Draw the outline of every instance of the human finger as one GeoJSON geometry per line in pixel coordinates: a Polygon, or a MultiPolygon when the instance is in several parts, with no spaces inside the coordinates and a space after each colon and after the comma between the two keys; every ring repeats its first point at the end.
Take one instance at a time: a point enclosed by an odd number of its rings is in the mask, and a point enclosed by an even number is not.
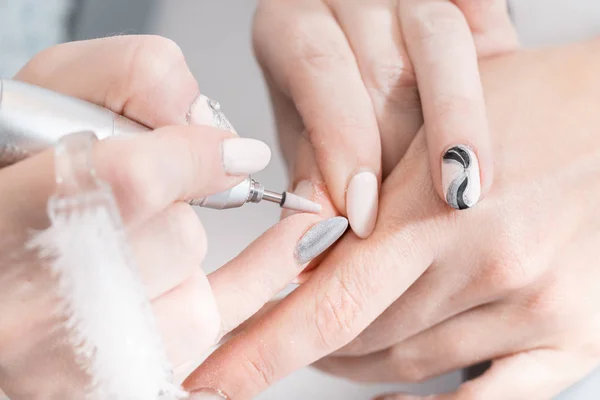
{"type": "Polygon", "coordinates": [[[128,234],[141,280],[145,287],[148,298],[152,299],[175,288],[198,271],[207,251],[207,243],[206,234],[198,217],[191,206],[183,202],[176,202],[144,223],[133,228],[128,234]]]}
{"type": "Polygon", "coordinates": [[[301,118],[307,134],[316,154],[316,159],[333,201],[339,211],[348,216],[352,229],[359,237],[366,238],[372,233],[377,218],[379,185],[381,173],[381,148],[378,128],[371,101],[365,88],[353,53],[331,10],[322,1],[314,0],[290,7],[286,2],[263,1],[257,12],[254,35],[256,52],[263,69],[280,91],[292,100],[301,118]]]}
{"type": "Polygon", "coordinates": [[[484,58],[512,51],[519,47],[519,43],[515,27],[511,19],[508,2],[507,0],[497,0],[481,2],[469,0],[452,0],[462,11],[471,29],[479,57],[484,58]]]}
{"type": "Polygon", "coordinates": [[[175,42],[159,36],[151,35],[125,35],[82,41],[71,42],[54,46],[39,53],[27,63],[14,78],[101,105],[151,128],[192,123],[200,125],[211,125],[209,105],[205,102],[195,102],[199,91],[197,82],[186,64],[184,55],[175,42]]]}
{"type": "Polygon", "coordinates": [[[459,8],[446,0],[401,0],[398,12],[410,57],[415,70],[423,109],[432,173],[437,191],[446,202],[455,209],[466,209],[475,205],[491,186],[493,174],[493,165],[490,136],[476,50],[468,23],[459,8]]]}
{"type": "Polygon", "coordinates": [[[398,0],[377,0],[363,1],[327,0],[347,38],[354,52],[363,82],[368,92],[375,111],[381,139],[382,177],[386,178],[402,158],[423,122],[421,106],[414,69],[405,47],[398,15],[398,0]]]}
{"type": "MultiPolygon", "coordinates": [[[[159,129],[150,134],[131,137],[121,137],[97,142],[94,149],[94,165],[98,178],[111,186],[125,222],[135,223],[143,221],[178,200],[186,201],[220,192],[234,186],[251,174],[264,168],[270,160],[270,150],[265,144],[257,140],[240,138],[231,133],[209,127],[173,126],[159,129]]],[[[0,170],[0,185],[11,193],[10,199],[6,198],[7,226],[39,227],[45,223],[45,203],[54,189],[54,178],[53,151],[47,151],[0,170]],[[40,210],[32,214],[31,210],[40,210]]]]}
{"type": "Polygon", "coordinates": [[[323,220],[317,216],[308,214],[296,214],[284,219],[262,235],[239,255],[224,266],[208,276],[222,316],[221,335],[228,333],[257,312],[292,281],[308,263],[324,252],[345,233],[348,223],[344,217],[335,217],[323,220]]]}
{"type": "Polygon", "coordinates": [[[547,399],[552,398],[579,380],[593,369],[595,364],[589,358],[557,349],[541,348],[521,352],[498,359],[493,362],[491,368],[479,378],[465,383],[454,393],[445,394],[423,397],[408,395],[386,395],[380,396],[375,400],[456,400],[468,398],[477,399],[504,400],[537,399],[547,399]]]}
{"type": "MultiPolygon", "coordinates": [[[[432,255],[429,240],[415,241],[420,219],[419,213],[411,213],[410,217],[395,218],[390,215],[383,221],[396,226],[395,235],[376,233],[364,242],[350,234],[333,249],[309,280],[284,299],[261,319],[219,349],[186,380],[186,387],[192,391],[206,387],[220,389],[236,399],[248,399],[300,366],[308,365],[348,343],[415,281],[431,263],[432,255]],[[377,254],[378,263],[365,263],[360,260],[370,259],[377,254]],[[215,374],[214,371],[227,371],[227,374],[215,374]],[[241,361],[239,354],[245,354],[241,361]]],[[[427,171],[426,158],[421,158],[421,163],[408,163],[411,167],[401,168],[392,174],[387,201],[397,201],[399,195],[409,201],[418,201],[413,196],[416,190],[429,190],[430,186],[421,182],[428,177],[422,174],[427,171]],[[406,185],[396,185],[395,179],[405,179],[406,185]]],[[[418,144],[417,155],[426,150],[422,137],[418,144]]],[[[390,206],[391,213],[399,211],[390,206]]]]}

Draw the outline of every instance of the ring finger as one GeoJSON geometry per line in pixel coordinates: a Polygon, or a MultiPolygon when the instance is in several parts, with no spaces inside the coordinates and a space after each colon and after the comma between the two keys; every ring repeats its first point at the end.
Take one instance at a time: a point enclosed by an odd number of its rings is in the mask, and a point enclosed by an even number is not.
{"type": "Polygon", "coordinates": [[[329,373],[355,380],[370,382],[420,382],[445,373],[539,345],[539,332],[528,329],[520,329],[518,325],[524,323],[529,324],[529,320],[523,320],[517,308],[499,302],[479,307],[461,314],[399,344],[382,351],[359,357],[328,357],[316,363],[317,367],[329,373]],[[525,337],[522,332],[530,332],[525,337]],[[520,332],[517,336],[514,332],[520,332]]]}

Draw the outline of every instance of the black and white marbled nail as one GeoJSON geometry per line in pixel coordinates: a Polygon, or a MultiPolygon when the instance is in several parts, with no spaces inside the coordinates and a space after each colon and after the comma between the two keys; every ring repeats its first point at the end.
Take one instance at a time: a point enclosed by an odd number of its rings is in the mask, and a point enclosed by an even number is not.
{"type": "Polygon", "coordinates": [[[457,145],[448,149],[444,154],[442,162],[442,183],[446,201],[450,206],[456,209],[461,210],[469,208],[473,206],[479,201],[481,194],[481,187],[479,163],[476,154],[469,147],[462,145],[457,145]]]}
{"type": "Polygon", "coordinates": [[[308,263],[315,258],[324,252],[340,238],[344,234],[348,227],[348,220],[343,217],[334,217],[318,223],[305,233],[296,245],[295,254],[295,258],[299,265],[303,265],[308,263]]]}

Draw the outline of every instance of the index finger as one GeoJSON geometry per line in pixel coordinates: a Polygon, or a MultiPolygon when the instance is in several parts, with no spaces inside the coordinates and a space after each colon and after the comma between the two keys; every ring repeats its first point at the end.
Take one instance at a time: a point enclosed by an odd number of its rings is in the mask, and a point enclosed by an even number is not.
{"type": "Polygon", "coordinates": [[[362,241],[351,234],[336,246],[310,279],[259,320],[220,348],[185,381],[184,386],[191,391],[209,388],[222,390],[235,400],[249,399],[292,371],[310,364],[346,344],[355,337],[414,282],[430,264],[433,256],[430,250],[429,235],[414,235],[423,216],[415,211],[422,207],[422,196],[414,195],[425,187],[430,189],[430,185],[423,185],[423,179],[428,179],[427,160],[423,157],[418,163],[419,171],[402,169],[396,171],[387,188],[391,192],[383,195],[382,210],[388,210],[387,215],[382,214],[382,220],[395,225],[394,234],[386,233],[380,225],[369,239],[362,241]],[[389,203],[405,201],[407,205],[400,210],[389,203]],[[401,178],[406,185],[398,185],[401,178]],[[402,212],[402,217],[392,214],[402,212]],[[411,177],[407,183],[406,176],[411,177]]]}
{"type": "Polygon", "coordinates": [[[405,268],[397,268],[395,273],[387,273],[385,279],[378,273],[371,274],[355,261],[365,256],[365,249],[355,237],[339,244],[315,272],[309,281],[301,286],[246,331],[233,338],[218,350],[187,379],[184,385],[190,391],[206,388],[220,389],[236,400],[250,399],[296,369],[309,365],[326,355],[342,347],[353,339],[403,291],[404,285],[409,285],[422,261],[410,253],[402,260],[396,261],[405,268]],[[383,282],[396,282],[392,286],[383,282]]]}
{"type": "MultiPolygon", "coordinates": [[[[264,168],[270,161],[270,151],[267,145],[257,140],[241,138],[232,133],[209,127],[173,126],[158,129],[146,135],[111,138],[97,142],[94,147],[93,162],[98,178],[109,184],[114,193],[122,216],[126,223],[138,223],[157,213],[176,201],[186,201],[211,195],[230,188],[244,180],[247,176],[264,168]]],[[[4,217],[5,226],[12,226],[40,227],[40,222],[45,223],[47,201],[55,188],[53,151],[46,151],[0,170],[0,190],[7,195],[0,200],[4,217]]]]}

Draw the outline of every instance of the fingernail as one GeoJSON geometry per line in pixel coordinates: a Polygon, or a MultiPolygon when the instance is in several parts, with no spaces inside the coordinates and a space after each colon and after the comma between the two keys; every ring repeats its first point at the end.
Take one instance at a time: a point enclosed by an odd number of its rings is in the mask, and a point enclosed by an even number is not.
{"type": "Polygon", "coordinates": [[[236,133],[235,129],[223,112],[220,105],[217,101],[210,99],[200,93],[191,105],[186,117],[188,124],[197,125],[205,125],[236,133]]]}
{"type": "Polygon", "coordinates": [[[445,152],[442,161],[442,181],[443,191],[447,203],[452,207],[459,210],[467,209],[475,205],[480,200],[481,190],[480,173],[478,160],[475,154],[469,147],[462,145],[458,145],[450,148],[445,152]]]}
{"type": "Polygon", "coordinates": [[[271,156],[271,152],[268,146],[261,141],[255,139],[243,138],[231,138],[223,141],[222,146],[222,153],[223,165],[226,172],[231,175],[248,175],[259,171],[265,168],[269,164],[271,156]]]}
{"type": "MultiPolygon", "coordinates": [[[[311,182],[307,180],[303,180],[298,182],[292,192],[294,194],[298,196],[309,200],[314,201],[314,190],[313,186],[311,182]]],[[[298,213],[298,211],[288,209],[284,209],[281,215],[282,219],[294,214],[298,213]]]]}
{"type": "Polygon", "coordinates": [[[343,217],[333,217],[322,221],[313,226],[309,231],[305,233],[296,245],[295,254],[296,261],[300,265],[306,264],[321,254],[334,244],[344,233],[348,226],[348,220],[343,217]]]}
{"type": "Polygon", "coordinates": [[[378,207],[378,181],[376,176],[371,172],[362,172],[353,176],[349,184],[346,196],[346,201],[347,213],[351,228],[357,236],[363,239],[368,238],[374,229],[377,217],[378,207]]]}
{"type": "Polygon", "coordinates": [[[224,393],[218,390],[213,389],[209,388],[204,388],[197,391],[190,393],[189,400],[230,400],[224,393]]]}

